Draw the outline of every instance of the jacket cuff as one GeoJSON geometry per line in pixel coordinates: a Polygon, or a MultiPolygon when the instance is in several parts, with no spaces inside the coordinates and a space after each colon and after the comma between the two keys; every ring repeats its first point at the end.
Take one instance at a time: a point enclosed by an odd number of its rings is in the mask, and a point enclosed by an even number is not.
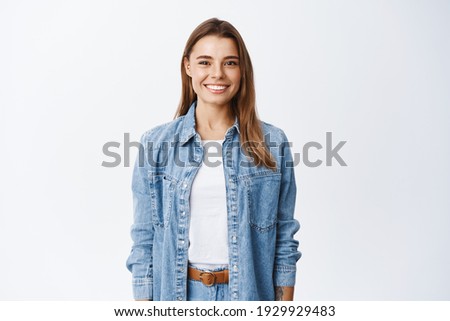
{"type": "Polygon", "coordinates": [[[134,299],[137,300],[147,299],[152,300],[153,298],[153,282],[152,278],[141,277],[137,277],[132,279],[133,295],[134,299]]]}
{"type": "Polygon", "coordinates": [[[275,265],[274,270],[274,286],[284,286],[293,287],[295,286],[296,270],[296,266],[294,265],[275,265]]]}

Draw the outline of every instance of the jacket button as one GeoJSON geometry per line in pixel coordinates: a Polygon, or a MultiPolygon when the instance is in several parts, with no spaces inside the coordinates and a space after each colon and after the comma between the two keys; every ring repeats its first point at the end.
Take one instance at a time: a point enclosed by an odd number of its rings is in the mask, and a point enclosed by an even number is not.
{"type": "Polygon", "coordinates": [[[177,297],[178,302],[179,301],[182,301],[182,297],[177,297]]]}

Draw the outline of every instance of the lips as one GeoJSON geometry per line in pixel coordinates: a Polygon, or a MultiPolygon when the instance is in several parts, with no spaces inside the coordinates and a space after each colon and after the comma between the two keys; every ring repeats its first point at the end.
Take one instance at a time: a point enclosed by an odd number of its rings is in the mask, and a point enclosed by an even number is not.
{"type": "Polygon", "coordinates": [[[229,86],[230,85],[216,84],[218,85],[208,84],[204,86],[211,92],[214,93],[223,93],[229,86]]]}

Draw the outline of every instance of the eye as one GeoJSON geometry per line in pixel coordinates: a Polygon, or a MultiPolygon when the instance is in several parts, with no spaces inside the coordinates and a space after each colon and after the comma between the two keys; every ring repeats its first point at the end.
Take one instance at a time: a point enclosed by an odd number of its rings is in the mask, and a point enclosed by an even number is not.
{"type": "Polygon", "coordinates": [[[237,65],[239,64],[235,61],[228,61],[224,64],[229,65],[237,65]]]}
{"type": "Polygon", "coordinates": [[[200,66],[201,65],[206,65],[210,63],[207,61],[199,61],[200,66]]]}

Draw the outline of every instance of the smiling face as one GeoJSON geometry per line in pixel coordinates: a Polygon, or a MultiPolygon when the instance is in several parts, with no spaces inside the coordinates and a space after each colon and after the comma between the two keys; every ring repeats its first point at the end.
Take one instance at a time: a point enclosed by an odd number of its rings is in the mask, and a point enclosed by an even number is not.
{"type": "Polygon", "coordinates": [[[198,100],[198,104],[220,107],[229,107],[230,102],[239,90],[241,74],[239,64],[238,49],[233,39],[209,35],[202,38],[195,44],[190,55],[189,60],[184,58],[184,64],[187,75],[191,77],[193,89],[197,95],[198,100]]]}

